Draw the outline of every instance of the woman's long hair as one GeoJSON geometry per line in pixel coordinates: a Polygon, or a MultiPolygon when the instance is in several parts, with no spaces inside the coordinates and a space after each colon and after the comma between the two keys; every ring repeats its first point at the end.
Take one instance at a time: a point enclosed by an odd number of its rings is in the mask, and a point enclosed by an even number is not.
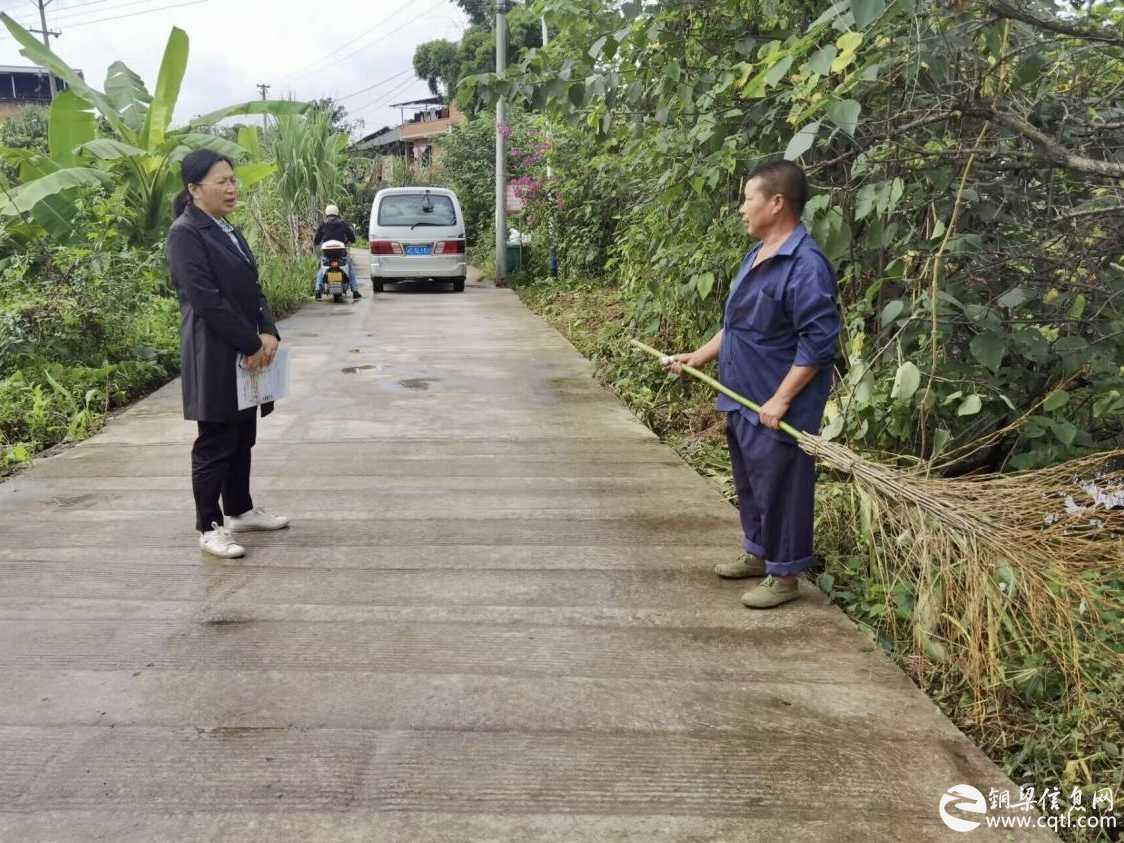
{"type": "Polygon", "coordinates": [[[214,166],[220,162],[225,162],[233,168],[235,163],[227,156],[212,149],[203,148],[190,152],[183,160],[181,167],[181,173],[184,189],[173,198],[173,219],[178,218],[193,200],[187,186],[200,183],[214,166]]]}

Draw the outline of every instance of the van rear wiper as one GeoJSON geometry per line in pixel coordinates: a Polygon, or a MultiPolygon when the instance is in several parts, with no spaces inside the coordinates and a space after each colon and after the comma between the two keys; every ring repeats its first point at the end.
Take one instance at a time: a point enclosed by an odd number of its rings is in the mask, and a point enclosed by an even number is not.
{"type": "Polygon", "coordinates": [[[444,223],[425,221],[419,221],[411,226],[411,230],[415,229],[419,226],[440,226],[444,223]]]}

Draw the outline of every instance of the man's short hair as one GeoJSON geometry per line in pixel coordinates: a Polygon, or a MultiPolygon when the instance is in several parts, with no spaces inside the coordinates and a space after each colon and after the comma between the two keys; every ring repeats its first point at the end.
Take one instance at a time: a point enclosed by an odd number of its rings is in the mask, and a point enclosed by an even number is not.
{"type": "Polygon", "coordinates": [[[801,168],[793,162],[785,160],[777,160],[760,165],[751,172],[749,179],[760,178],[767,198],[779,193],[794,211],[796,216],[800,217],[809,198],[809,188],[806,176],[801,168]]]}

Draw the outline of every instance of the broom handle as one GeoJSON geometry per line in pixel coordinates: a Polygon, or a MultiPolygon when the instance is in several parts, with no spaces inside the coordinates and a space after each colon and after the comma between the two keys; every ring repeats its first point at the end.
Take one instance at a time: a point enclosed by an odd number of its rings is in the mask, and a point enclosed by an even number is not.
{"type": "MultiPolygon", "coordinates": [[[[683,370],[700,381],[756,413],[760,414],[761,410],[760,406],[730,389],[715,379],[688,365],[680,363],[683,370]]],[[[630,344],[637,348],[661,359],[667,356],[655,349],[635,339],[630,339],[630,344]]],[[[798,440],[806,439],[806,435],[782,420],[779,425],[780,429],[798,440]]]]}

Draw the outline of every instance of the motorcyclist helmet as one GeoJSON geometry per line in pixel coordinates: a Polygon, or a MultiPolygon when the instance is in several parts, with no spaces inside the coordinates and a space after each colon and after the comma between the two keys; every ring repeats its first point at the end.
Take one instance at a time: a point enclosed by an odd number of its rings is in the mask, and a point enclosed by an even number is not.
{"type": "Polygon", "coordinates": [[[324,212],[326,217],[339,217],[339,210],[337,206],[333,204],[326,205],[325,212],[324,212]]]}

